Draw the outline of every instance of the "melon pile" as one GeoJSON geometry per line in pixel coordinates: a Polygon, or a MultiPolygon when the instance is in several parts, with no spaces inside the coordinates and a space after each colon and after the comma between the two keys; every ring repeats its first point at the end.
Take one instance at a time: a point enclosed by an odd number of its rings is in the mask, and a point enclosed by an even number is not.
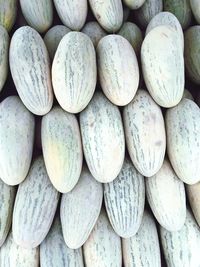
{"type": "Polygon", "coordinates": [[[200,46],[200,0],[25,0],[0,0],[0,267],[165,267],[200,267],[200,46]]]}

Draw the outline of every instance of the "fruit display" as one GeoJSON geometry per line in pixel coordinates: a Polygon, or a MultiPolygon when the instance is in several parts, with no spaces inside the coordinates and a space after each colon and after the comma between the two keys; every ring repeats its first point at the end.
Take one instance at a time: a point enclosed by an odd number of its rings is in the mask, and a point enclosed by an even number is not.
{"type": "Polygon", "coordinates": [[[200,267],[200,0],[0,0],[0,267],[200,267]]]}

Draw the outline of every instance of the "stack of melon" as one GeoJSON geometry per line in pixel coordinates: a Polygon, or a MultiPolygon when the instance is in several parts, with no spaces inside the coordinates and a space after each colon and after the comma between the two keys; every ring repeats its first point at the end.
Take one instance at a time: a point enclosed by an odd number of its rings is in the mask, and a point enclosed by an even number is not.
{"type": "Polygon", "coordinates": [[[0,0],[0,267],[162,267],[200,267],[200,107],[200,21],[200,0],[28,0],[0,0]]]}

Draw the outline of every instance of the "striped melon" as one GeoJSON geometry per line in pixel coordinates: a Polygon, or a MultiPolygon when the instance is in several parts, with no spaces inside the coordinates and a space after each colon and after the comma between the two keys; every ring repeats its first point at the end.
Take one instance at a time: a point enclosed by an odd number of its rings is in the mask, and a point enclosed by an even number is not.
{"type": "Polygon", "coordinates": [[[52,183],[57,190],[63,193],[71,191],[77,182],[79,178],[81,172],[83,156],[82,153],[82,148],[80,132],[78,123],[75,115],[68,113],[60,108],[55,106],[51,111],[42,118],[41,133],[43,154],[45,163],[49,177],[52,183]]]}
{"type": "Polygon", "coordinates": [[[199,0],[190,0],[190,5],[195,18],[198,24],[200,24],[200,7],[199,0]]]}
{"type": "Polygon", "coordinates": [[[137,59],[134,50],[131,45],[126,39],[119,35],[115,35],[111,34],[113,35],[108,35],[100,40],[97,49],[98,72],[99,76],[100,84],[104,93],[111,102],[116,105],[123,106],[128,104],[133,98],[137,90],[139,83],[139,69],[137,59]]]}
{"type": "Polygon", "coordinates": [[[169,158],[174,169],[179,178],[184,182],[188,184],[192,184],[197,183],[200,179],[200,142],[199,144],[200,136],[200,110],[198,106],[191,100],[184,98],[177,106],[171,109],[167,110],[166,117],[167,146],[167,150],[169,158]]]}
{"type": "Polygon", "coordinates": [[[142,32],[139,27],[135,24],[131,22],[125,22],[122,26],[119,32],[117,33],[127,39],[132,46],[137,56],[139,56],[142,43],[143,39],[142,32]]]}
{"type": "Polygon", "coordinates": [[[67,247],[65,243],[63,238],[61,225],[59,217],[56,217],[48,234],[44,241],[41,243],[40,248],[40,266],[43,267],[76,267],[84,267],[83,258],[81,249],[74,250],[67,247]]]}
{"type": "Polygon", "coordinates": [[[86,267],[122,267],[122,261],[121,242],[120,237],[115,233],[110,224],[106,214],[104,210],[102,209],[101,213],[93,230],[83,247],[85,263],[86,267]]]}
{"type": "Polygon", "coordinates": [[[194,101],[194,99],[190,91],[186,89],[184,91],[183,98],[186,98],[194,101]]]}
{"type": "Polygon", "coordinates": [[[190,27],[185,33],[184,35],[185,39],[185,48],[184,52],[185,60],[186,72],[189,78],[194,82],[199,85],[200,85],[200,52],[199,54],[200,48],[200,25],[198,25],[196,26],[190,27]]]}
{"type": "Polygon", "coordinates": [[[9,36],[7,32],[4,27],[0,26],[0,93],[3,88],[4,85],[7,78],[8,72],[8,62],[9,44],[9,36]]]}
{"type": "Polygon", "coordinates": [[[8,31],[10,31],[12,28],[15,22],[17,13],[17,0],[0,0],[0,25],[1,25],[8,31]]]}
{"type": "Polygon", "coordinates": [[[153,29],[158,26],[164,25],[168,25],[172,27],[173,27],[176,32],[178,37],[179,37],[181,46],[183,46],[183,50],[184,48],[184,38],[183,31],[181,25],[179,21],[176,17],[176,16],[169,12],[161,12],[156,15],[156,16],[152,18],[147,27],[145,35],[146,35],[153,29]]]}
{"type": "Polygon", "coordinates": [[[20,0],[20,4],[22,12],[25,18],[29,25],[39,32],[42,33],[48,30],[48,29],[51,25],[53,21],[53,9],[52,0],[36,0],[32,1],[28,0],[20,0]]]}
{"type": "Polygon", "coordinates": [[[142,223],[139,230],[137,234],[130,238],[124,239],[122,239],[123,259],[124,263],[124,267],[133,267],[133,266],[137,267],[142,266],[147,267],[161,267],[161,262],[159,242],[158,235],[155,222],[152,216],[149,212],[145,211],[143,216],[142,223]]]}
{"type": "Polygon", "coordinates": [[[96,63],[96,59],[95,50],[91,40],[88,36],[80,32],[70,32],[62,38],[57,49],[53,62],[52,71],[52,79],[54,91],[56,97],[59,103],[63,109],[71,113],[77,113],[83,110],[87,106],[93,95],[95,89],[97,77],[96,63]]]}
{"type": "Polygon", "coordinates": [[[89,36],[95,48],[96,48],[98,44],[101,39],[102,38],[107,35],[106,34],[105,30],[97,23],[99,22],[93,21],[91,21],[86,23],[82,30],[83,33],[89,36]]]}
{"type": "Polygon", "coordinates": [[[80,126],[82,138],[84,155],[88,166],[94,178],[100,182],[105,183],[110,182],[116,178],[120,171],[123,164],[125,151],[125,145],[124,134],[121,115],[118,108],[106,99],[101,92],[97,92],[85,110],[80,113],[80,126]]]}
{"type": "Polygon", "coordinates": [[[200,226],[200,204],[199,206],[200,200],[200,182],[192,185],[186,185],[186,189],[189,202],[193,212],[195,218],[199,226],[200,226]]]}
{"type": "Polygon", "coordinates": [[[126,158],[123,165],[122,169],[118,176],[113,182],[104,184],[104,197],[106,209],[109,218],[112,226],[116,233],[123,238],[127,238],[135,235],[139,228],[141,223],[144,209],[145,199],[145,190],[144,177],[135,169],[130,160],[126,158]]]}
{"type": "Polygon", "coordinates": [[[183,52],[179,38],[177,38],[177,33],[171,26],[162,25],[155,28],[148,33],[144,40],[142,45],[141,52],[142,69],[145,82],[147,88],[154,99],[160,106],[169,108],[170,107],[177,105],[180,101],[183,95],[185,78],[184,75],[184,65],[183,52]]]}
{"type": "Polygon", "coordinates": [[[87,169],[84,167],[81,174],[80,180],[72,191],[68,193],[62,195],[61,206],[60,210],[62,227],[65,243],[66,241],[67,246],[73,249],[76,249],[80,247],[84,244],[91,232],[96,222],[99,215],[102,203],[103,195],[103,190],[102,185],[95,180],[87,169]]]}
{"type": "Polygon", "coordinates": [[[50,65],[48,53],[45,45],[40,35],[35,30],[28,26],[23,26],[16,31],[13,36],[11,40],[9,58],[12,77],[19,95],[26,107],[33,113],[37,115],[43,115],[49,112],[52,106],[53,102],[53,96],[51,82],[50,69],[50,65]]]}
{"type": "Polygon", "coordinates": [[[170,164],[167,159],[165,160],[160,170],[153,176],[145,179],[146,184],[146,188],[147,198],[154,215],[159,223],[165,228],[169,231],[176,231],[180,230],[183,226],[185,222],[186,214],[186,201],[184,185],[182,181],[177,177],[170,164]]]}
{"type": "Polygon", "coordinates": [[[53,60],[55,54],[58,46],[61,40],[66,34],[70,32],[70,29],[63,25],[56,25],[48,30],[44,37],[44,41],[48,50],[50,58],[53,60]]]}
{"type": "Polygon", "coordinates": [[[15,195],[15,187],[6,185],[5,183],[0,180],[0,247],[2,246],[5,240],[10,229],[12,218],[13,207],[14,203],[15,195]]]}
{"type": "Polygon", "coordinates": [[[180,23],[183,29],[185,29],[190,25],[192,17],[191,7],[190,6],[190,0],[163,0],[164,6],[164,10],[172,13],[176,16],[180,23]]]}
{"type": "Polygon", "coordinates": [[[123,1],[125,4],[126,5],[131,9],[134,9],[132,10],[140,8],[145,2],[147,0],[123,0],[123,1]]]}
{"type": "Polygon", "coordinates": [[[25,107],[17,96],[10,96],[5,99],[1,102],[0,107],[0,178],[7,184],[11,185],[15,185],[21,183],[25,178],[28,172],[30,165],[32,157],[33,146],[34,140],[34,130],[35,124],[34,117],[25,107]]]}
{"type": "Polygon", "coordinates": [[[119,30],[122,24],[123,20],[123,9],[121,0],[108,0],[104,1],[100,0],[89,0],[90,6],[93,13],[95,17],[99,23],[106,31],[111,33],[115,32],[119,30]]]}
{"type": "Polygon", "coordinates": [[[145,0],[144,4],[138,9],[134,12],[134,16],[138,21],[142,27],[146,28],[151,19],[157,14],[163,10],[163,1],[161,0],[145,0]]]}
{"type": "Polygon", "coordinates": [[[87,0],[62,0],[54,0],[54,4],[58,14],[63,24],[71,29],[75,31],[79,31],[83,26],[85,23],[87,15],[88,8],[87,4],[87,0]]]}
{"type": "Polygon", "coordinates": [[[47,174],[43,159],[39,156],[34,162],[25,181],[19,185],[16,197],[14,206],[12,226],[13,236],[15,242],[22,247],[27,248],[33,248],[39,245],[43,241],[47,234],[51,226],[59,199],[59,193],[55,190],[51,184],[47,174]]]}
{"type": "Polygon", "coordinates": [[[39,248],[27,249],[23,248],[15,243],[13,239],[13,235],[11,231],[4,245],[1,247],[0,254],[0,266],[3,267],[39,267],[39,248]]]}
{"type": "Polygon", "coordinates": [[[161,242],[163,248],[164,254],[166,261],[168,267],[200,267],[200,257],[199,253],[200,243],[200,230],[193,217],[189,210],[187,210],[186,222],[180,231],[170,232],[163,228],[160,228],[161,242]]]}
{"type": "Polygon", "coordinates": [[[123,111],[123,118],[126,140],[127,148],[130,156],[134,165],[139,172],[143,175],[148,177],[153,175],[161,168],[164,158],[166,146],[166,139],[164,121],[161,109],[153,100],[149,94],[144,90],[138,90],[137,94],[130,104],[125,107],[123,111]]]}
{"type": "Polygon", "coordinates": [[[130,13],[130,9],[126,6],[123,6],[123,22],[126,22],[129,17],[130,13]]]}

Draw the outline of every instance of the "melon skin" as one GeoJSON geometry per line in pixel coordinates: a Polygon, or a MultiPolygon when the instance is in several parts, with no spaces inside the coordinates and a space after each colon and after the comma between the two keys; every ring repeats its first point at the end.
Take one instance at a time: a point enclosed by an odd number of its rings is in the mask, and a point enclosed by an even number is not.
{"type": "Polygon", "coordinates": [[[0,92],[1,92],[7,79],[8,73],[8,64],[9,45],[10,39],[8,33],[4,27],[2,26],[0,26],[0,92]]]}
{"type": "Polygon", "coordinates": [[[145,210],[144,213],[141,225],[138,232],[133,236],[130,238],[122,239],[122,247],[124,267],[140,266],[144,266],[161,267],[161,259],[159,242],[156,224],[152,215],[149,211],[145,210]]]}
{"type": "Polygon", "coordinates": [[[10,32],[16,20],[17,12],[17,0],[1,0],[0,3],[0,25],[1,25],[9,32],[10,32]]]}
{"type": "Polygon", "coordinates": [[[69,113],[63,110],[59,107],[54,107],[51,111],[42,118],[41,131],[42,147],[44,159],[48,175],[51,181],[54,186],[59,192],[66,193],[72,190],[78,181],[81,172],[82,166],[83,156],[81,138],[78,122],[75,115],[69,113]]]}
{"type": "Polygon", "coordinates": [[[146,193],[148,202],[153,212],[153,213],[160,225],[169,231],[176,231],[180,230],[183,226],[185,222],[186,216],[186,200],[184,184],[177,176],[171,166],[168,160],[165,160],[160,170],[154,175],[145,179],[146,185],[146,193]]]}
{"type": "Polygon", "coordinates": [[[52,185],[47,174],[43,158],[39,157],[35,159],[31,167],[28,175],[26,179],[18,188],[14,206],[12,225],[13,238],[15,243],[20,246],[24,248],[29,249],[37,247],[45,238],[50,228],[53,221],[59,199],[59,193],[52,185]]]}
{"type": "Polygon", "coordinates": [[[164,119],[160,107],[156,104],[147,91],[139,89],[134,98],[123,110],[123,118],[126,141],[127,149],[129,153],[131,159],[136,169],[144,176],[149,177],[153,175],[158,172],[162,165],[164,158],[166,147],[166,135],[165,130],[164,119]]]}
{"type": "Polygon", "coordinates": [[[87,0],[72,0],[74,1],[68,0],[54,0],[54,4],[58,14],[63,24],[69,28],[74,31],[80,31],[83,26],[84,26],[86,19],[88,11],[88,7],[87,0]]]}
{"type": "Polygon", "coordinates": [[[47,236],[40,246],[40,266],[43,267],[58,267],[62,266],[75,267],[84,267],[83,259],[82,250],[81,248],[76,250],[71,249],[67,247],[64,240],[62,232],[61,224],[59,216],[56,216],[53,223],[51,228],[47,236]]]}
{"type": "Polygon", "coordinates": [[[70,32],[64,36],[60,42],[53,60],[52,71],[52,79],[54,91],[56,97],[61,107],[65,110],[71,113],[78,113],[82,111],[88,104],[93,96],[95,90],[97,78],[96,55],[94,47],[92,42],[89,37],[85,34],[81,32],[70,32]]]}
{"type": "Polygon", "coordinates": [[[120,106],[124,106],[128,104],[133,98],[138,88],[139,82],[139,68],[135,52],[131,45],[126,39],[121,36],[111,34],[113,35],[108,35],[100,40],[97,47],[97,53],[98,71],[100,83],[102,89],[107,98],[114,104],[120,106]]]}
{"type": "Polygon", "coordinates": [[[47,31],[51,25],[53,21],[53,7],[52,0],[38,0],[34,1],[26,0],[20,0],[20,4],[23,15],[29,25],[39,32],[43,33],[47,31]]]}
{"type": "Polygon", "coordinates": [[[199,1],[197,0],[190,0],[190,4],[192,11],[193,14],[198,24],[200,24],[200,8],[199,1]]]}
{"type": "Polygon", "coordinates": [[[5,242],[1,248],[0,266],[3,267],[25,267],[29,266],[34,267],[38,267],[39,265],[39,247],[31,249],[26,249],[16,244],[13,238],[13,234],[11,230],[5,242]]]}
{"type": "Polygon", "coordinates": [[[21,183],[25,179],[29,169],[31,162],[33,150],[34,142],[34,137],[35,121],[34,117],[26,108],[21,101],[18,96],[9,96],[0,103],[0,177],[3,181],[5,183],[9,185],[16,185],[21,183]]]}
{"type": "Polygon", "coordinates": [[[200,85],[200,53],[199,55],[200,44],[199,39],[200,41],[200,25],[196,25],[198,26],[193,26],[186,30],[184,35],[185,45],[184,56],[185,60],[186,72],[190,80],[199,85],[200,85]]]}
{"type": "Polygon", "coordinates": [[[189,99],[184,98],[177,106],[167,110],[166,115],[165,121],[166,125],[167,141],[167,150],[168,156],[173,168],[177,175],[184,183],[189,184],[194,184],[200,181],[200,154],[199,145],[200,135],[200,110],[196,103],[189,99]]]}
{"type": "Polygon", "coordinates": [[[103,198],[103,188],[101,183],[97,182],[86,167],[84,165],[79,181],[72,191],[68,193],[62,195],[61,205],[60,210],[62,229],[65,242],[68,247],[72,249],[77,249],[81,247],[85,243],[89,236],[98,218],[101,209],[103,198]]]}
{"type": "Polygon", "coordinates": [[[97,0],[89,0],[90,7],[95,17],[98,22],[107,32],[112,33],[117,32],[120,28],[122,24],[123,20],[123,8],[121,0],[109,0],[105,1],[97,0]]]}
{"type": "Polygon", "coordinates": [[[81,112],[79,117],[83,148],[85,159],[89,169],[94,178],[101,183],[105,183],[113,181],[119,173],[123,164],[125,152],[125,147],[124,132],[123,128],[121,115],[118,108],[114,105],[100,92],[96,92],[93,98],[85,110],[81,112]]]}
{"type": "Polygon", "coordinates": [[[104,209],[102,209],[98,219],[88,239],[83,246],[84,257],[85,261],[85,265],[88,267],[106,267],[110,266],[121,267],[122,265],[122,259],[121,242],[120,238],[114,231],[108,220],[106,213],[104,209]]]}
{"type": "Polygon", "coordinates": [[[51,81],[50,66],[50,62],[48,52],[43,40],[37,31],[32,28],[28,26],[24,26],[16,30],[11,40],[9,54],[9,59],[11,74],[18,93],[21,99],[24,104],[33,114],[38,115],[44,115],[49,112],[53,104],[53,95],[51,81]]]}
{"type": "Polygon", "coordinates": [[[177,32],[171,27],[167,25],[162,25],[156,27],[149,32],[146,36],[143,42],[141,50],[141,55],[142,69],[144,80],[148,90],[155,101],[162,107],[169,108],[177,105],[180,101],[183,95],[185,79],[184,70],[184,59],[183,54],[182,45],[179,38],[177,38],[177,32]]]}
{"type": "Polygon", "coordinates": [[[12,220],[12,215],[14,203],[15,198],[16,188],[12,186],[10,186],[6,184],[1,180],[0,181],[0,248],[1,248],[5,241],[9,232],[11,226],[12,220]]]}
{"type": "Polygon", "coordinates": [[[200,209],[199,205],[200,197],[200,182],[197,183],[192,185],[186,185],[186,189],[187,195],[192,211],[197,222],[200,227],[200,209]]]}
{"type": "Polygon", "coordinates": [[[103,37],[107,35],[106,31],[100,26],[98,22],[94,21],[90,21],[86,23],[82,29],[82,32],[90,37],[91,40],[95,48],[96,48],[99,42],[103,37]]]}
{"type": "Polygon", "coordinates": [[[126,5],[132,10],[138,9],[139,8],[144,4],[146,0],[123,0],[123,1],[125,4],[126,5]]]}
{"type": "Polygon", "coordinates": [[[165,259],[168,266],[173,267],[189,267],[187,266],[195,267],[199,267],[199,257],[200,237],[200,233],[199,228],[194,218],[189,210],[187,210],[185,223],[181,230],[173,232],[170,232],[165,229],[161,227],[160,228],[161,243],[163,250],[165,259]]]}
{"type": "Polygon", "coordinates": [[[144,178],[134,167],[129,158],[125,158],[122,168],[117,178],[112,182],[104,184],[104,200],[108,217],[112,226],[115,231],[119,236],[124,238],[128,238],[136,234],[141,224],[142,219],[144,210],[145,198],[145,187],[144,178]]]}

